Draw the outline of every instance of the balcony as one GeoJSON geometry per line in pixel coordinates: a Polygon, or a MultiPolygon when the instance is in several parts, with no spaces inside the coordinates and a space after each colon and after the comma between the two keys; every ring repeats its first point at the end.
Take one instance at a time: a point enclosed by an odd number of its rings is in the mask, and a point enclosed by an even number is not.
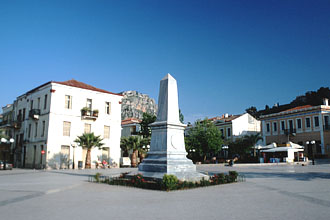
{"type": "Polygon", "coordinates": [[[12,127],[15,129],[20,129],[22,124],[22,122],[20,121],[14,121],[16,122],[12,122],[12,127]]]}
{"type": "Polygon", "coordinates": [[[40,115],[40,109],[31,109],[29,112],[29,117],[33,119],[38,120],[40,115]]]}
{"type": "Polygon", "coordinates": [[[288,129],[284,129],[284,134],[287,135],[292,135],[296,133],[296,129],[295,128],[292,128],[288,129]]]}
{"type": "Polygon", "coordinates": [[[81,115],[83,119],[87,119],[96,120],[98,117],[98,113],[99,113],[97,109],[93,110],[91,110],[87,108],[83,108],[82,110],[81,108],[81,115]]]}
{"type": "Polygon", "coordinates": [[[324,130],[325,131],[330,131],[330,124],[326,124],[323,126],[324,130]]]}

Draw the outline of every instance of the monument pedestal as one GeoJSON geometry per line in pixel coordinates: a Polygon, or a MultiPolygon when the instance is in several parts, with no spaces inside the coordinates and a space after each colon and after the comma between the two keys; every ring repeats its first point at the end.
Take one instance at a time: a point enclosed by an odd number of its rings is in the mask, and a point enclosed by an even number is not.
{"type": "Polygon", "coordinates": [[[185,149],[184,136],[184,130],[186,126],[179,121],[179,116],[178,97],[176,80],[169,74],[160,82],[160,89],[158,103],[158,113],[156,122],[151,124],[152,135],[151,138],[150,150],[147,155],[147,156],[139,166],[138,172],[144,176],[154,178],[162,179],[165,174],[171,174],[177,176],[179,180],[194,181],[199,181],[202,179],[209,179],[209,176],[200,173],[196,171],[196,166],[186,157],[187,153],[185,149]]]}

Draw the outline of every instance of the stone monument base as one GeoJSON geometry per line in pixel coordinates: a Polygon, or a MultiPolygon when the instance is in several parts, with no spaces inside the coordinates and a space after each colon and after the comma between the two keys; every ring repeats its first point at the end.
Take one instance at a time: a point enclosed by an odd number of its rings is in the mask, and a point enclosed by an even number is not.
{"type": "Polygon", "coordinates": [[[195,182],[203,179],[208,180],[209,176],[196,171],[196,166],[192,162],[192,161],[186,158],[186,152],[149,152],[148,155],[139,166],[139,169],[137,173],[139,173],[146,177],[152,178],[163,179],[164,174],[171,175],[175,175],[179,180],[184,181],[191,181],[195,182]]]}
{"type": "Polygon", "coordinates": [[[138,171],[137,174],[140,174],[146,177],[158,179],[163,179],[163,177],[165,174],[170,175],[174,175],[179,179],[177,180],[185,181],[198,182],[202,180],[202,179],[207,180],[209,180],[209,176],[198,172],[197,171],[193,172],[181,172],[173,173],[149,172],[144,172],[138,171]]]}

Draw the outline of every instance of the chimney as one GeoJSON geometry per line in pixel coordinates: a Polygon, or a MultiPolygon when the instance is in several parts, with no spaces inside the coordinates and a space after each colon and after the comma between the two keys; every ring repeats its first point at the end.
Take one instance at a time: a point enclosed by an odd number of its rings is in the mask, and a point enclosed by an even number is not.
{"type": "Polygon", "coordinates": [[[328,106],[329,105],[328,102],[329,101],[328,98],[323,98],[323,105],[328,106]]]}

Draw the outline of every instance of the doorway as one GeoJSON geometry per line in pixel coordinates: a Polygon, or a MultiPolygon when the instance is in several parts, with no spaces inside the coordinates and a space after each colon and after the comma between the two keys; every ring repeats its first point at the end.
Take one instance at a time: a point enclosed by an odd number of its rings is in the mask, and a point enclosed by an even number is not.
{"type": "Polygon", "coordinates": [[[61,147],[60,160],[60,169],[69,169],[69,164],[70,152],[70,148],[71,147],[62,145],[61,147]]]}

